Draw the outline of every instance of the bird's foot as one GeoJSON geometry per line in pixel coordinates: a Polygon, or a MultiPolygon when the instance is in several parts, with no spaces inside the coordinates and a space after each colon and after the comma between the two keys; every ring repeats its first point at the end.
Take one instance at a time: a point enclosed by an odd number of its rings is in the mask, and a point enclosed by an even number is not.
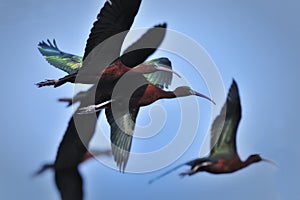
{"type": "Polygon", "coordinates": [[[55,85],[57,82],[57,80],[46,80],[35,84],[36,86],[40,88],[40,87],[49,86],[55,85]]]}

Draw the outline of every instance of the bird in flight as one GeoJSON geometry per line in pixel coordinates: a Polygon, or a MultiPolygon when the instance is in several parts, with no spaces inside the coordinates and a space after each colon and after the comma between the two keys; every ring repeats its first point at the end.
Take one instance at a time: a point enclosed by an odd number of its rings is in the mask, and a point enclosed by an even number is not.
{"type": "MultiPolygon", "coordinates": [[[[91,105],[79,108],[78,114],[89,114],[97,112],[105,108],[105,114],[111,129],[111,133],[110,138],[111,140],[112,152],[118,167],[119,167],[120,171],[124,171],[126,167],[129,156],[136,121],[140,107],[149,105],[160,99],[167,98],[174,98],[195,95],[207,99],[213,103],[215,102],[208,97],[186,86],[177,87],[174,91],[166,91],[152,83],[147,81],[143,76],[125,76],[120,80],[120,84],[115,87],[116,96],[112,96],[112,99],[96,105],[91,105]],[[136,84],[140,85],[136,90],[136,84]]],[[[62,100],[68,100],[72,103],[72,98],[62,100]]],[[[82,99],[82,94],[78,97],[82,99]]]]}
{"type": "Polygon", "coordinates": [[[237,84],[234,79],[230,88],[226,101],[226,102],[222,108],[221,113],[217,116],[212,125],[210,132],[211,140],[210,144],[211,146],[211,150],[209,156],[202,158],[195,159],[180,165],[149,181],[151,183],[161,178],[175,170],[185,165],[192,167],[188,171],[181,173],[180,172],[180,176],[190,176],[196,174],[194,173],[205,171],[213,174],[217,174],[232,173],[239,170],[244,168],[250,165],[261,161],[265,161],[270,163],[275,164],[274,162],[261,157],[260,155],[256,154],[251,155],[244,161],[241,160],[238,154],[236,146],[236,136],[238,128],[239,123],[241,118],[241,107],[239,93],[237,84]]]}

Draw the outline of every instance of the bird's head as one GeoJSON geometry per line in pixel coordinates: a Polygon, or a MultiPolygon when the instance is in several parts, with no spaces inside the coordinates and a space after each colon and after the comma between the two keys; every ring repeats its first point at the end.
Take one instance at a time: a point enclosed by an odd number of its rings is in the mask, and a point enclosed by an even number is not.
{"type": "Polygon", "coordinates": [[[253,163],[254,163],[262,161],[262,157],[258,154],[252,154],[254,155],[250,155],[248,158],[248,160],[252,161],[250,162],[253,163]]]}
{"type": "Polygon", "coordinates": [[[159,58],[148,61],[141,64],[136,67],[135,67],[130,71],[133,72],[145,74],[152,73],[159,71],[162,71],[176,74],[180,79],[182,77],[176,71],[172,70],[172,68],[170,60],[168,58],[162,57],[163,58],[159,58]]]}
{"type": "Polygon", "coordinates": [[[263,161],[267,162],[277,167],[279,166],[273,161],[263,158],[258,154],[252,154],[254,155],[250,155],[247,160],[249,160],[250,163],[254,163],[258,162],[263,161]]]}
{"type": "Polygon", "coordinates": [[[204,98],[210,101],[214,104],[216,103],[210,98],[205,95],[202,94],[194,90],[187,86],[179,86],[181,87],[177,87],[174,91],[174,94],[179,97],[194,95],[197,96],[204,98]]]}

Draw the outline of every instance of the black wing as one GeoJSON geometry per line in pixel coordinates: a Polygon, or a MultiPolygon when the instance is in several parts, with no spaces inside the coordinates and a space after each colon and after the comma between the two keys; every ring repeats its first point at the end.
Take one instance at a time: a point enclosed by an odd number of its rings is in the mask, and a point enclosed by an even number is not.
{"type": "MultiPolygon", "coordinates": [[[[142,0],[132,0],[128,1],[120,0],[111,0],[112,4],[106,2],[104,6],[101,10],[97,17],[97,21],[94,24],[88,39],[87,42],[83,59],[85,59],[90,52],[98,45],[110,37],[121,32],[129,30],[139,9],[142,0]]],[[[121,49],[122,44],[126,34],[123,35],[118,42],[114,43],[117,54],[118,52],[117,58],[118,57],[121,49]]]]}
{"type": "Polygon", "coordinates": [[[241,107],[240,100],[237,83],[233,80],[232,84],[229,91],[226,102],[222,108],[221,112],[214,121],[211,130],[211,156],[216,155],[220,153],[236,153],[236,138],[237,130],[241,117],[241,107]]]}
{"type": "Polygon", "coordinates": [[[82,190],[83,185],[83,181],[80,172],[79,173],[78,168],[77,166],[71,168],[59,170],[55,170],[55,181],[58,189],[60,193],[61,197],[62,200],[82,200],[83,198],[83,188],[82,190]]]}
{"type": "MultiPolygon", "coordinates": [[[[58,188],[63,199],[82,199],[82,179],[78,171],[78,165],[81,163],[84,156],[86,154],[89,142],[93,135],[95,130],[97,120],[99,113],[95,114],[83,115],[79,115],[75,113],[70,120],[67,129],[58,149],[56,159],[54,164],[55,168],[55,177],[57,188],[58,188]]],[[[82,106],[88,105],[92,102],[82,102],[82,106]]]]}
{"type": "Polygon", "coordinates": [[[123,64],[129,67],[135,67],[140,64],[144,62],[151,54],[153,54],[162,42],[164,38],[166,31],[166,26],[168,26],[164,23],[165,24],[157,25],[153,28],[149,29],[140,39],[126,49],[121,57],[121,60],[123,64]]]}

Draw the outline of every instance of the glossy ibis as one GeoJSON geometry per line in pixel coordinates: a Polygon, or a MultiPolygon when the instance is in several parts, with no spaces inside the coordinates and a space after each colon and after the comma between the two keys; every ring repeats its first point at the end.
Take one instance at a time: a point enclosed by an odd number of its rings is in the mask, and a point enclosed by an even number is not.
{"type": "Polygon", "coordinates": [[[180,174],[182,176],[190,176],[198,172],[205,171],[210,173],[215,174],[231,173],[246,167],[254,163],[262,161],[266,161],[275,164],[271,161],[263,158],[257,154],[251,155],[244,161],[241,160],[237,152],[236,143],[236,135],[238,127],[241,117],[241,107],[240,100],[237,83],[233,80],[232,84],[229,91],[226,102],[222,108],[221,113],[217,116],[212,125],[211,132],[211,147],[210,156],[193,160],[180,165],[153,179],[148,182],[151,183],[160,178],[166,175],[182,166],[187,165],[191,166],[191,169],[187,171],[180,174]],[[221,130],[221,134],[219,134],[221,130]]]}
{"type": "Polygon", "coordinates": [[[103,103],[96,105],[90,105],[86,107],[79,108],[81,114],[89,114],[105,108],[106,117],[111,128],[111,136],[110,136],[113,154],[118,167],[119,167],[120,171],[124,171],[129,157],[134,129],[137,115],[141,106],[146,106],[160,99],[167,98],[173,98],[194,95],[207,99],[214,103],[210,98],[200,93],[193,90],[189,87],[185,86],[179,87],[172,91],[166,91],[148,82],[143,76],[127,76],[123,82],[128,84],[120,83],[115,89],[116,96],[112,99],[103,103]],[[140,86],[136,89],[136,85],[140,86]]]}

